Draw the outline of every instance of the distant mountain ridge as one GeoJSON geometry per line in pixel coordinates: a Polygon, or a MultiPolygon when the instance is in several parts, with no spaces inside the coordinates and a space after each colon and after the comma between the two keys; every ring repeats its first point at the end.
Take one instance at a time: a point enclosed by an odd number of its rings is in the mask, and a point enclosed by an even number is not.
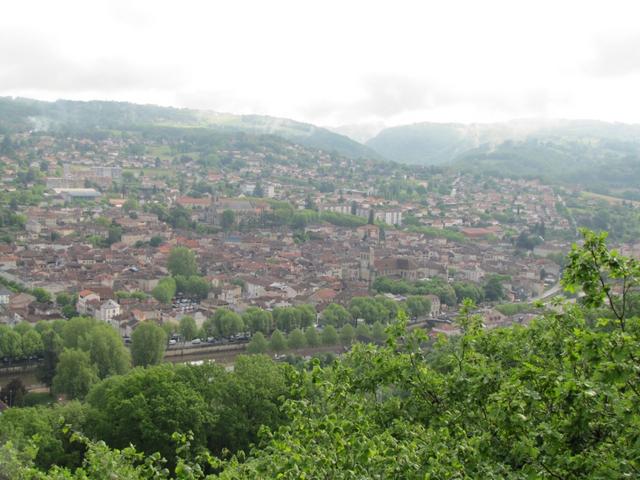
{"type": "Polygon", "coordinates": [[[530,139],[551,140],[563,139],[588,143],[589,140],[611,140],[638,143],[640,139],[640,125],[613,123],[589,120],[544,120],[526,119],[507,122],[482,124],[436,123],[426,122],[388,128],[383,130],[365,144],[389,159],[404,163],[427,164],[442,164],[454,161],[465,154],[470,150],[482,147],[495,147],[506,141],[525,141],[530,139]]]}
{"type": "Polygon", "coordinates": [[[534,176],[549,180],[581,185],[594,191],[636,197],[640,194],[640,125],[616,123],[588,120],[516,120],[509,122],[489,124],[422,123],[385,129],[365,144],[389,159],[403,163],[425,165],[448,165],[467,171],[507,176],[534,176]]]}
{"type": "Polygon", "coordinates": [[[0,97],[0,131],[48,130],[69,128],[76,129],[103,129],[126,130],[144,126],[158,126],[180,128],[199,128],[231,132],[244,131],[249,133],[275,135],[307,147],[331,151],[353,158],[363,157],[380,158],[379,154],[367,147],[345,136],[314,125],[287,119],[256,115],[239,115],[200,110],[135,104],[126,102],[58,100],[54,102],[48,102],[23,98],[0,97]]]}

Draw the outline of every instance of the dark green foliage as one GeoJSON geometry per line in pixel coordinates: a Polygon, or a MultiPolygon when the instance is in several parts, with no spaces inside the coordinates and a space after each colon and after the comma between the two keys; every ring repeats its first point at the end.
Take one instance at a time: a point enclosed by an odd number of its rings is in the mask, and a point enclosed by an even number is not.
{"type": "Polygon", "coordinates": [[[197,325],[193,317],[189,316],[185,316],[180,319],[179,326],[179,332],[183,339],[187,341],[190,341],[196,337],[198,329],[197,330],[197,325]]]}
{"type": "Polygon", "coordinates": [[[407,298],[405,303],[405,307],[407,312],[411,318],[416,318],[424,316],[430,312],[431,306],[431,301],[424,296],[415,296],[415,295],[407,298]]]}
{"type": "Polygon", "coordinates": [[[91,359],[88,353],[82,350],[74,348],[67,348],[60,355],[52,385],[52,390],[54,393],[65,394],[72,398],[84,398],[91,388],[99,379],[98,374],[98,370],[95,365],[91,363],[91,359]]]}
{"type": "Polygon", "coordinates": [[[303,305],[295,307],[278,307],[274,309],[272,313],[275,326],[283,332],[288,332],[296,328],[305,328],[311,325],[313,325],[316,319],[316,310],[310,305],[303,305]]]}
{"type": "Polygon", "coordinates": [[[309,347],[314,347],[319,345],[320,341],[318,333],[315,327],[313,326],[309,326],[305,331],[306,342],[309,347]]]}
{"type": "Polygon", "coordinates": [[[373,284],[372,288],[380,293],[389,293],[405,295],[425,295],[432,294],[438,296],[441,302],[450,306],[456,305],[457,301],[463,300],[457,298],[455,289],[443,279],[437,277],[427,280],[422,280],[414,282],[410,282],[405,280],[395,280],[385,277],[377,277],[373,284]]]}
{"type": "Polygon", "coordinates": [[[306,344],[306,338],[303,331],[297,327],[289,333],[287,337],[287,345],[289,349],[298,349],[303,348],[306,344]]]}
{"type": "Polygon", "coordinates": [[[211,289],[211,285],[205,278],[198,275],[185,276],[181,275],[177,275],[174,277],[176,285],[176,291],[188,297],[198,300],[202,300],[206,298],[211,289]]]}
{"type": "Polygon", "coordinates": [[[284,351],[287,347],[287,342],[285,337],[280,330],[276,329],[272,334],[270,338],[269,347],[271,351],[276,352],[280,352],[284,351]]]}
{"type": "MultiPolygon", "coordinates": [[[[84,448],[80,445],[71,443],[68,434],[63,431],[62,427],[65,423],[73,428],[81,428],[85,420],[85,407],[76,401],[62,405],[55,405],[51,407],[34,407],[9,409],[0,416],[0,445],[10,440],[16,448],[27,449],[30,441],[34,442],[37,452],[34,457],[35,466],[45,470],[56,464],[61,467],[76,467],[80,465],[84,448]]],[[[0,479],[5,472],[4,468],[0,468],[0,479]]]]}
{"type": "Polygon", "coordinates": [[[396,302],[380,295],[375,297],[354,297],[349,304],[349,312],[353,320],[363,319],[367,324],[372,324],[378,321],[382,323],[387,323],[396,317],[398,309],[396,302]]]}
{"type": "Polygon", "coordinates": [[[346,323],[352,321],[352,317],[348,310],[341,305],[332,303],[327,306],[322,312],[320,319],[320,323],[323,325],[332,325],[335,327],[342,327],[346,323]]]}
{"type": "Polygon", "coordinates": [[[221,337],[228,337],[244,331],[245,325],[242,317],[233,311],[225,308],[217,309],[214,316],[207,320],[203,326],[208,336],[221,337]]]}
{"type": "Polygon", "coordinates": [[[247,346],[247,352],[250,354],[263,354],[267,352],[269,348],[269,343],[262,332],[259,331],[253,334],[251,340],[247,346]]]}
{"type": "Polygon", "coordinates": [[[272,318],[271,312],[255,307],[250,307],[241,315],[246,329],[252,333],[258,332],[267,333],[271,331],[273,319],[272,318]]]}
{"type": "Polygon", "coordinates": [[[483,287],[485,299],[489,301],[497,301],[501,300],[505,298],[505,294],[503,286],[500,277],[494,275],[489,277],[485,282],[483,287]]]}
{"type": "Polygon", "coordinates": [[[102,382],[93,389],[87,399],[89,407],[88,416],[91,420],[86,427],[88,433],[106,441],[110,445],[117,448],[125,447],[130,443],[135,444],[137,448],[148,453],[159,451],[166,458],[173,458],[174,448],[171,439],[173,432],[193,432],[196,441],[201,445],[205,444],[205,434],[215,420],[214,416],[209,411],[204,399],[187,380],[182,379],[179,370],[169,364],[146,369],[135,369],[125,376],[112,377],[102,382]]]}
{"type": "Polygon", "coordinates": [[[167,267],[173,276],[180,275],[187,277],[195,275],[198,273],[198,269],[195,255],[192,251],[185,247],[176,247],[171,250],[167,263],[167,267]]]}
{"type": "Polygon", "coordinates": [[[19,378],[14,378],[0,389],[0,400],[10,407],[18,406],[22,406],[24,403],[24,398],[27,392],[26,388],[22,382],[19,378]]]}
{"type": "Polygon", "coordinates": [[[331,325],[326,325],[328,326],[324,327],[320,335],[322,344],[327,346],[334,345],[338,342],[338,334],[335,328],[331,325]]]}
{"type": "Polygon", "coordinates": [[[175,295],[177,288],[176,281],[172,277],[168,277],[161,280],[156,287],[152,290],[152,294],[155,299],[164,304],[169,304],[175,295]]]}
{"type": "Polygon", "coordinates": [[[138,325],[132,334],[131,354],[134,366],[146,366],[158,364],[162,361],[167,344],[167,335],[163,329],[153,321],[146,321],[138,325]]]}

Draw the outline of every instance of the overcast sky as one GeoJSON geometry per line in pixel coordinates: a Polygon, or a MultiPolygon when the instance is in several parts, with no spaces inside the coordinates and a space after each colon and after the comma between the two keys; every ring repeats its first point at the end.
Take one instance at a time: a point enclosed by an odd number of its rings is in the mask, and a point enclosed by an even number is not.
{"type": "Polygon", "coordinates": [[[25,96],[43,99],[109,99],[242,113],[255,113],[282,116],[324,125],[382,121],[389,125],[423,121],[487,122],[526,117],[587,118],[640,123],[640,1],[449,1],[280,1],[274,0],[242,1],[106,1],[5,1],[0,18],[0,96],[25,96]]]}

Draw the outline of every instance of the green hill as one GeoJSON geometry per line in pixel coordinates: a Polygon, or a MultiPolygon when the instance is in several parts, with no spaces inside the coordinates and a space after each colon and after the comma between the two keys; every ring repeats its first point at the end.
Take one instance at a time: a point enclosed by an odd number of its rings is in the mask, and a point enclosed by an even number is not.
{"type": "Polygon", "coordinates": [[[386,129],[367,142],[368,146],[390,159],[408,164],[449,164],[461,169],[506,176],[530,176],[543,177],[549,180],[578,184],[595,191],[605,192],[613,190],[635,189],[640,179],[640,125],[632,125],[584,120],[560,120],[552,121],[519,120],[510,122],[491,124],[449,124],[423,123],[386,129]]]}
{"type": "Polygon", "coordinates": [[[48,102],[29,99],[1,97],[0,102],[0,131],[15,132],[29,130],[119,130],[124,131],[150,127],[199,128],[212,131],[239,132],[275,135],[310,148],[316,148],[344,155],[353,158],[363,157],[376,158],[381,157],[372,150],[347,137],[316,126],[287,119],[255,115],[238,115],[188,109],[135,104],[124,102],[90,101],[86,102],[63,100],[48,102]]]}

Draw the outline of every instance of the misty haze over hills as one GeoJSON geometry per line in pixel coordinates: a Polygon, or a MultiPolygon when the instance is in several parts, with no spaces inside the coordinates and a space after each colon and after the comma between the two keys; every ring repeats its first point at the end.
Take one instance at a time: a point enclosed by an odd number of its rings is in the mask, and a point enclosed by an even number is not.
{"type": "Polygon", "coordinates": [[[136,129],[144,127],[188,128],[209,129],[213,131],[230,132],[242,131],[254,134],[275,135],[304,146],[337,152],[351,158],[378,156],[373,150],[347,137],[317,126],[287,119],[256,115],[240,115],[182,108],[164,107],[149,105],[140,105],[126,102],[94,101],[89,102],[62,100],[50,102],[21,98],[0,97],[0,131],[10,131],[71,129],[80,130],[136,129]]]}
{"type": "Polygon", "coordinates": [[[422,164],[440,164],[452,161],[468,150],[483,147],[492,149],[507,141],[520,142],[532,139],[560,140],[580,142],[586,145],[597,146],[599,140],[611,140],[625,142],[640,142],[640,125],[631,125],[619,123],[612,123],[590,120],[553,120],[519,119],[507,122],[482,124],[440,123],[431,123],[427,122],[388,128],[383,130],[374,137],[367,140],[366,144],[387,158],[400,162],[422,164]]]}
{"type": "Polygon", "coordinates": [[[63,100],[48,102],[20,98],[14,99],[0,97],[0,131],[53,130],[67,129],[80,130],[133,130],[144,128],[196,129],[217,132],[244,132],[260,135],[274,135],[305,146],[338,153],[353,158],[370,158],[385,159],[407,164],[451,166],[481,173],[503,176],[537,176],[548,180],[579,184],[601,193],[621,193],[636,189],[640,181],[640,125],[584,120],[546,120],[524,119],[488,124],[434,123],[429,122],[385,128],[379,123],[357,124],[328,129],[288,119],[257,115],[244,115],[119,102],[90,101],[84,102],[63,100]]]}

